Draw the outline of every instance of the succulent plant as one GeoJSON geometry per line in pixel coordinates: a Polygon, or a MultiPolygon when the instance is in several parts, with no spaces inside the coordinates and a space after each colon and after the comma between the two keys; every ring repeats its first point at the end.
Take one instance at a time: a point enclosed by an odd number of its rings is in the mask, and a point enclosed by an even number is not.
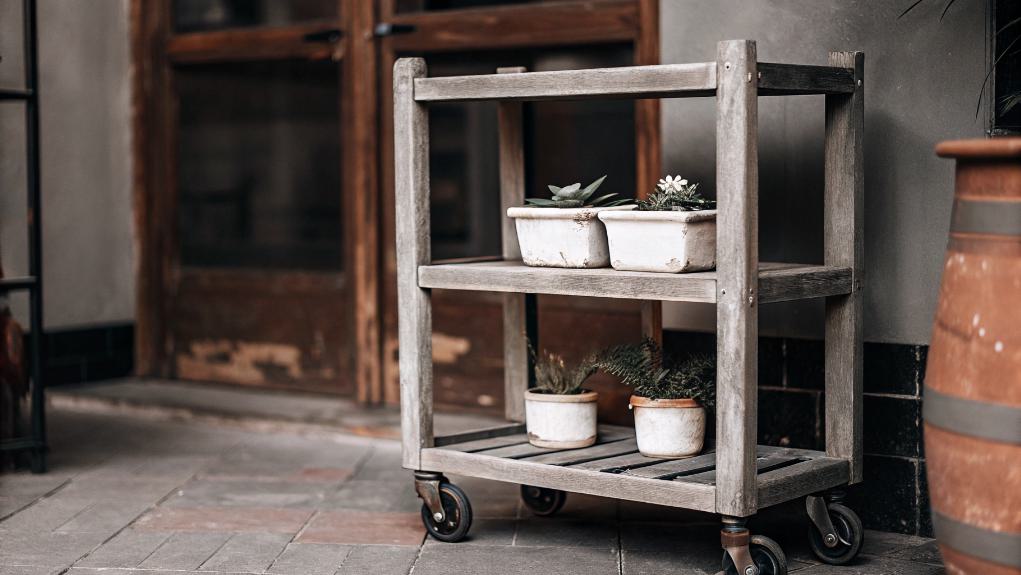
{"type": "Polygon", "coordinates": [[[594,193],[608,176],[605,175],[582,189],[580,182],[562,187],[551,185],[547,186],[552,193],[552,199],[538,198],[526,198],[526,204],[535,207],[568,208],[593,207],[609,207],[629,203],[629,199],[614,199],[618,194],[612,193],[590,199],[594,193]]]}
{"type": "Polygon", "coordinates": [[[598,368],[621,379],[621,383],[632,388],[635,395],[652,399],[693,399],[711,410],[715,404],[715,362],[711,356],[703,354],[693,354],[680,361],[663,358],[662,350],[656,342],[646,338],[641,343],[616,346],[602,352],[596,362],[598,368]]]}
{"type": "Polygon", "coordinates": [[[645,199],[636,201],[638,211],[694,211],[715,209],[716,201],[704,198],[697,190],[699,183],[689,184],[687,180],[680,177],[667,176],[659,181],[656,191],[645,199]]]}
{"type": "Polygon", "coordinates": [[[582,385],[587,378],[597,371],[596,359],[595,355],[587,357],[575,365],[568,365],[561,355],[545,350],[541,354],[537,354],[529,342],[529,352],[533,357],[536,386],[531,391],[541,393],[561,395],[570,395],[583,393],[582,385]]]}

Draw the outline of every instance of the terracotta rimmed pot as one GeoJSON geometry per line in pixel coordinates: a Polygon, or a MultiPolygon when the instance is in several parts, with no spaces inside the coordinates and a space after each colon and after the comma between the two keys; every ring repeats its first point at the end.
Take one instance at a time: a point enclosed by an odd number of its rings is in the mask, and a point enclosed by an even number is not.
{"type": "Polygon", "coordinates": [[[529,390],[525,392],[526,420],[527,435],[530,443],[538,447],[567,449],[587,447],[595,443],[597,435],[597,404],[598,394],[593,391],[584,391],[578,394],[564,395],[537,393],[529,390]]]}
{"type": "Polygon", "coordinates": [[[508,208],[507,216],[514,219],[523,262],[528,266],[572,268],[595,268],[608,267],[610,262],[605,226],[596,216],[602,212],[631,208],[628,206],[598,208],[551,208],[517,207],[508,208]]]}
{"type": "Polygon", "coordinates": [[[706,422],[706,409],[696,401],[691,399],[653,399],[631,395],[630,404],[634,411],[636,436],[638,448],[643,456],[659,458],[680,458],[693,456],[701,452],[704,445],[706,422]]]}
{"type": "Polygon", "coordinates": [[[714,269],[716,264],[716,210],[682,211],[633,211],[601,212],[598,217],[606,227],[611,266],[616,270],[676,273],[701,271],[714,269]]]}
{"type": "Polygon", "coordinates": [[[934,529],[948,573],[995,575],[1021,575],[1021,305],[1021,137],[943,142],[935,149],[940,156],[957,159],[955,195],[934,329],[928,354],[923,403],[926,464],[934,529]]]}

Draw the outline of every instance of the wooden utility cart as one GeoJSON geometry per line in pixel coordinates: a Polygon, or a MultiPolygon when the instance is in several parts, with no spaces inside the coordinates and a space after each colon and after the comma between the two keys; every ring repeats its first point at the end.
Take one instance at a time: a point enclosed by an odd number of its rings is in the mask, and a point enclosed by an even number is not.
{"type": "Polygon", "coordinates": [[[416,488],[423,501],[423,520],[432,535],[447,542],[463,538],[471,523],[471,507],[464,493],[442,476],[443,472],[522,484],[524,503],[539,515],[555,513],[569,491],[718,513],[723,516],[724,573],[787,573],[783,553],[773,540],[747,532],[746,519],[759,509],[806,496],[811,544],[822,561],[839,564],[854,558],[861,546],[862,526],[856,515],[840,503],[842,487],[862,480],[862,385],[863,53],[830,52],[828,67],[758,62],[754,41],[719,42],[716,62],[530,73],[507,68],[494,75],[429,78],[422,58],[399,59],[394,68],[395,150],[403,466],[415,471],[416,488]],[[512,221],[503,219],[503,261],[434,264],[430,255],[428,103],[493,100],[499,105],[500,191],[502,209],[523,204],[525,188],[521,101],[714,96],[717,104],[716,198],[718,205],[717,270],[682,274],[526,267],[521,262],[512,221]],[[595,446],[566,450],[534,448],[525,437],[523,395],[530,382],[526,343],[534,311],[534,293],[715,303],[717,311],[716,451],[683,460],[650,459],[639,455],[631,429],[603,426],[595,446]],[[758,262],[758,179],[757,112],[759,96],[825,94],[825,259],[823,266],[758,262]],[[433,432],[430,292],[432,288],[504,292],[505,395],[507,426],[436,438],[433,432]],[[825,297],[825,452],[757,446],[757,353],[759,304],[825,297]]]}

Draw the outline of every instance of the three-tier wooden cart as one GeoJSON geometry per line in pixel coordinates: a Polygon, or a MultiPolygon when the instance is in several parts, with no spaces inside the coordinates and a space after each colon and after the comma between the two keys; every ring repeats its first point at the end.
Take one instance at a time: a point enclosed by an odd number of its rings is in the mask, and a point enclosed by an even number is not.
{"type": "Polygon", "coordinates": [[[471,507],[464,493],[444,478],[449,473],[522,484],[525,504],[539,515],[555,513],[569,491],[718,513],[723,517],[724,572],[745,575],[787,573],[783,551],[770,538],[749,535],[745,520],[759,509],[806,496],[811,545],[822,561],[839,564],[852,560],[861,546],[862,526],[855,513],[840,503],[841,487],[862,481],[862,379],[863,53],[830,52],[828,67],[758,62],[754,41],[721,41],[716,62],[530,73],[508,68],[491,75],[429,78],[422,58],[399,59],[394,68],[395,155],[403,466],[415,472],[416,489],[423,500],[423,520],[433,537],[446,541],[463,539],[471,522],[471,507]],[[526,267],[521,262],[512,221],[503,219],[503,261],[443,263],[430,260],[429,102],[498,101],[501,209],[522,204],[525,193],[521,101],[715,96],[717,102],[716,197],[718,204],[717,270],[683,274],[526,267]],[[631,429],[602,425],[596,445],[579,449],[542,449],[529,444],[524,431],[524,390],[528,388],[527,325],[534,316],[534,293],[716,303],[717,315],[716,450],[682,461],[652,459],[639,455],[631,429]],[[758,178],[757,111],[759,96],[825,94],[824,265],[760,263],[758,257],[758,178]],[[439,437],[433,434],[430,289],[504,292],[505,395],[507,426],[439,437]],[[825,452],[757,445],[757,352],[759,304],[825,297],[825,452]]]}

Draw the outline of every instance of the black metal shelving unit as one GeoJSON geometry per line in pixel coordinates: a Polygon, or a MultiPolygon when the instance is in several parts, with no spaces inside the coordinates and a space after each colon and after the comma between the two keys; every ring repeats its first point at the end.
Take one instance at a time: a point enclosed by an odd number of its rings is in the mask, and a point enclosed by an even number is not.
{"type": "Polygon", "coordinates": [[[0,279],[0,293],[6,294],[15,291],[27,291],[29,295],[30,329],[33,344],[29,347],[30,393],[30,420],[26,434],[23,421],[16,422],[19,436],[0,442],[0,451],[29,451],[31,459],[31,470],[36,473],[45,472],[47,447],[45,417],[44,386],[41,375],[41,359],[45,340],[43,332],[41,207],[40,188],[38,60],[37,13],[35,0],[23,0],[24,85],[22,89],[0,89],[0,105],[23,105],[25,114],[26,154],[26,184],[29,276],[0,279]]]}

